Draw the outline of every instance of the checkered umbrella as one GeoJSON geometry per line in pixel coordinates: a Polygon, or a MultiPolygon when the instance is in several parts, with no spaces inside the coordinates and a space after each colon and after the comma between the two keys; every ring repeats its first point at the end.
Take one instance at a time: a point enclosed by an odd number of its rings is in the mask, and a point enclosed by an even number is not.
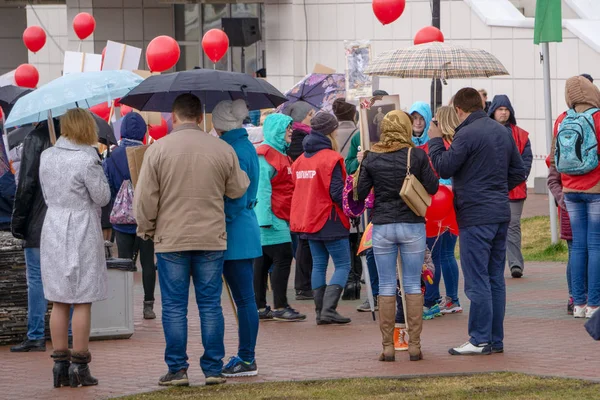
{"type": "Polygon", "coordinates": [[[486,51],[479,49],[464,48],[460,46],[437,42],[431,42],[400,49],[384,52],[370,62],[365,71],[366,74],[373,75],[406,78],[452,79],[461,78],[486,77],[501,75],[508,75],[507,71],[497,58],[486,51]]]}

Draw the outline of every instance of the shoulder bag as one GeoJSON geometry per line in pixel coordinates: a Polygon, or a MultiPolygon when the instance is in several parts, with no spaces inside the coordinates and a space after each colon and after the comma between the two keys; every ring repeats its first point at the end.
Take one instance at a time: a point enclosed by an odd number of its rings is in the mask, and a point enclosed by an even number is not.
{"type": "Polygon", "coordinates": [[[431,197],[427,192],[419,180],[410,172],[411,162],[411,152],[412,148],[409,147],[407,157],[407,171],[400,193],[402,199],[417,216],[424,217],[431,202],[431,197]]]}

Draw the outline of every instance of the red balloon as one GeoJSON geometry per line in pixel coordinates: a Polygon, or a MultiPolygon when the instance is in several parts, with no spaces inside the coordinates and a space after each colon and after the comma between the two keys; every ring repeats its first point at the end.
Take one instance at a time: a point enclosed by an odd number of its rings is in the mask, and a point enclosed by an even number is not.
{"type": "Polygon", "coordinates": [[[35,53],[42,49],[46,42],[46,33],[41,27],[37,26],[31,26],[24,30],[23,37],[23,41],[26,47],[31,51],[35,53]]]}
{"type": "Polygon", "coordinates": [[[123,117],[128,114],[128,113],[133,112],[133,108],[122,104],[120,107],[120,113],[122,117],[123,117]]]}
{"type": "Polygon", "coordinates": [[[405,7],[406,0],[373,0],[372,6],[374,14],[379,21],[384,25],[389,24],[393,22],[399,18],[403,14],[405,7]]]}
{"type": "Polygon", "coordinates": [[[444,185],[440,185],[437,193],[434,195],[432,197],[431,205],[427,208],[426,219],[432,221],[440,221],[447,217],[453,209],[453,194],[451,189],[444,185]]]}
{"type": "Polygon", "coordinates": [[[414,44],[416,45],[433,42],[444,42],[444,36],[442,32],[437,28],[433,26],[428,26],[419,30],[416,34],[414,38],[414,44]]]}
{"type": "Polygon", "coordinates": [[[163,72],[173,67],[178,62],[180,55],[180,48],[177,42],[172,37],[162,35],[155,38],[148,44],[146,51],[146,60],[149,67],[152,72],[163,72]]]}
{"type": "Polygon", "coordinates": [[[449,229],[449,231],[455,235],[459,235],[459,230],[457,222],[456,215],[454,208],[453,207],[449,215],[440,222],[443,228],[445,228],[449,229]]]}
{"type": "Polygon", "coordinates": [[[159,125],[149,125],[149,135],[155,140],[157,140],[167,135],[168,131],[168,126],[166,120],[163,118],[161,118],[161,124],[159,125]]]}
{"type": "Polygon", "coordinates": [[[29,88],[35,88],[39,81],[39,75],[38,71],[36,67],[30,64],[22,64],[15,70],[14,79],[17,86],[29,88]]]}
{"type": "Polygon", "coordinates": [[[219,29],[211,29],[203,36],[202,43],[203,50],[210,60],[216,63],[226,54],[229,47],[229,40],[227,34],[223,31],[219,29]]]}
{"type": "Polygon", "coordinates": [[[101,103],[92,107],[89,108],[90,111],[98,116],[108,122],[109,121],[110,113],[110,108],[107,102],[103,103],[101,103]]]}
{"type": "Polygon", "coordinates": [[[73,21],[73,28],[76,34],[80,40],[83,40],[90,36],[95,30],[96,22],[93,16],[85,12],[83,12],[76,15],[73,21]]]}
{"type": "Polygon", "coordinates": [[[426,220],[426,237],[429,238],[433,238],[443,234],[446,229],[442,225],[441,221],[436,221],[426,220]]]}

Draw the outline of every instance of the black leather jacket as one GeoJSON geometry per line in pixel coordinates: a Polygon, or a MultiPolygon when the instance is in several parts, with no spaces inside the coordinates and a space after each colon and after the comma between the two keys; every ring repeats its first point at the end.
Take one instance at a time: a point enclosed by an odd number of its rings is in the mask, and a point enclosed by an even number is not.
{"type": "MultiPolygon", "coordinates": [[[[19,178],[15,199],[11,224],[12,236],[24,240],[23,246],[27,248],[39,248],[42,228],[47,209],[39,180],[39,172],[41,153],[51,146],[49,135],[48,124],[44,120],[31,133],[26,136],[23,142],[23,147],[19,178]]],[[[59,137],[59,125],[58,120],[54,119],[56,136],[59,137]]]]}

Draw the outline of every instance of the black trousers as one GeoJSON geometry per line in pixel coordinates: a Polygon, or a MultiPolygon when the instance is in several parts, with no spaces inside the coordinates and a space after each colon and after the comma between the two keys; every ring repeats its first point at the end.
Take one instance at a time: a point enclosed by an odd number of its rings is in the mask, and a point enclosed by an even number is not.
{"type": "Polygon", "coordinates": [[[142,277],[144,292],[144,301],[154,301],[154,293],[156,281],[156,269],[154,261],[154,245],[152,240],[144,240],[134,234],[129,234],[116,231],[116,241],[118,249],[118,257],[121,258],[133,259],[135,255],[139,255],[141,266],[142,264],[142,277]]]}
{"type": "Polygon", "coordinates": [[[296,255],[295,283],[294,287],[296,291],[312,291],[311,274],[312,276],[312,256],[308,240],[303,239],[299,239],[296,255]]]}
{"type": "Polygon", "coordinates": [[[264,246],[262,247],[263,253],[262,257],[255,259],[254,264],[254,288],[256,299],[257,309],[266,308],[267,302],[266,296],[269,271],[272,265],[271,278],[271,285],[273,292],[274,309],[279,309],[288,307],[287,296],[287,289],[293,256],[292,251],[292,244],[289,242],[280,244],[264,246]]]}

